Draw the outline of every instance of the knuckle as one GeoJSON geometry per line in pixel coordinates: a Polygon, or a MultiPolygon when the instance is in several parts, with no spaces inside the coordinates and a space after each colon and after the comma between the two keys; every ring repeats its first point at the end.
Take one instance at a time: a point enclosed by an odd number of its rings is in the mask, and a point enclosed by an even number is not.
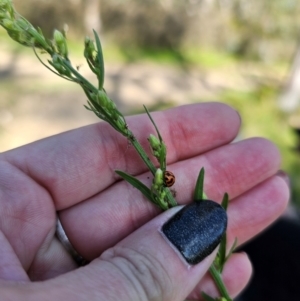
{"type": "Polygon", "coordinates": [[[129,294],[132,300],[144,301],[149,300],[164,300],[166,295],[170,296],[171,293],[172,283],[171,279],[163,265],[163,263],[159,262],[156,258],[150,255],[145,251],[143,254],[130,248],[117,246],[106,251],[100,256],[102,260],[108,261],[114,265],[121,274],[123,280],[130,283],[129,294]]]}

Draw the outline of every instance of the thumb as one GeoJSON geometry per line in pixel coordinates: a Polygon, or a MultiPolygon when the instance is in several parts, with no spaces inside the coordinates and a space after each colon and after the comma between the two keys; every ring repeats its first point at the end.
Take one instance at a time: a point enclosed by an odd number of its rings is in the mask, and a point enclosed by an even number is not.
{"type": "Polygon", "coordinates": [[[218,245],[227,226],[227,218],[226,213],[220,205],[211,201],[194,202],[184,207],[177,207],[163,213],[140,228],[112,248],[105,251],[102,255],[87,266],[44,283],[41,292],[45,300],[47,286],[52,300],[60,300],[64,297],[68,300],[90,300],[104,300],[108,301],[115,300],[129,301],[136,300],[150,300],[179,301],[184,300],[195,287],[207,271],[215,256],[215,250],[218,245]]]}

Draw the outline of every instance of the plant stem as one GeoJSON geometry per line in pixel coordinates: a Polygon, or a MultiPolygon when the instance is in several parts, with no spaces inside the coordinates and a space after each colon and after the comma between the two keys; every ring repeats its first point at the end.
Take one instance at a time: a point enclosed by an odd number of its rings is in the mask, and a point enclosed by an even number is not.
{"type": "Polygon", "coordinates": [[[141,145],[132,133],[133,132],[129,131],[129,134],[127,138],[128,138],[130,142],[136,150],[149,169],[153,175],[155,175],[156,169],[156,168],[148,156],[145,152],[142,146],[141,145]]]}
{"type": "Polygon", "coordinates": [[[210,267],[209,272],[210,270],[211,275],[215,282],[221,294],[221,296],[226,298],[226,301],[232,301],[224,284],[220,274],[213,263],[210,267]]]}
{"type": "MultiPolygon", "coordinates": [[[[128,127],[124,117],[117,109],[115,104],[107,96],[103,87],[104,81],[104,65],[101,45],[99,37],[94,30],[94,34],[96,43],[96,49],[90,38],[86,39],[84,55],[91,70],[97,75],[98,81],[98,89],[82,76],[72,65],[68,57],[68,53],[66,41],[64,35],[58,31],[54,31],[54,37],[52,41],[46,39],[40,29],[36,29],[24,18],[15,11],[12,5],[12,1],[6,0],[0,0],[0,25],[4,27],[12,38],[23,45],[32,47],[36,55],[41,63],[53,72],[63,78],[74,82],[80,85],[83,89],[88,99],[88,105],[87,109],[94,112],[99,118],[107,122],[117,131],[129,140],[144,162],[151,172],[154,177],[159,170],[162,172],[166,170],[166,147],[164,143],[157,127],[146,107],[144,108],[156,130],[160,143],[163,147],[159,156],[157,156],[161,169],[156,168],[141,145],[128,127]],[[51,67],[44,64],[36,52],[35,47],[44,50],[51,56],[51,60],[47,60],[51,67]]],[[[160,204],[162,209],[167,209],[178,205],[170,190],[161,182],[159,189],[160,197],[161,195],[160,203],[155,202],[153,203],[160,204]]],[[[210,272],[223,297],[228,301],[232,301],[229,296],[226,288],[221,278],[220,272],[216,268],[213,263],[210,268],[210,272]]],[[[152,191],[133,177],[128,174],[127,179],[135,187],[142,186],[141,192],[147,197],[151,199],[151,195],[152,191]]],[[[207,198],[203,190],[204,170],[201,181],[197,184],[195,198],[196,202],[207,198]]],[[[121,174],[126,175],[123,171],[121,174]]],[[[223,257],[225,259],[225,252],[223,257]]]]}
{"type": "MultiPolygon", "coordinates": [[[[146,153],[141,145],[132,133],[131,131],[128,131],[129,133],[128,137],[127,137],[142,159],[149,169],[154,176],[156,172],[156,168],[146,153]]],[[[172,207],[176,206],[178,205],[172,194],[168,188],[164,188],[168,200],[168,204],[172,207]]]]}

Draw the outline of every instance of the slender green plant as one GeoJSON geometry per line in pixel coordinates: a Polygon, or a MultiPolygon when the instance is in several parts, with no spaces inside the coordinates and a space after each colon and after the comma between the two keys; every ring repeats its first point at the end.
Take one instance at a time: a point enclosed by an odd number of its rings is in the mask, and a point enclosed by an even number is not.
{"type": "MultiPolygon", "coordinates": [[[[80,74],[76,67],[74,68],[70,60],[65,32],[61,31],[55,30],[53,34],[53,39],[47,39],[40,28],[36,28],[16,11],[13,6],[11,0],[0,0],[0,25],[5,28],[9,36],[14,40],[22,45],[31,47],[39,60],[44,66],[57,75],[65,79],[73,82],[81,86],[88,100],[85,107],[97,116],[111,125],[115,130],[128,139],[129,143],[133,146],[154,177],[150,188],[145,185],[135,177],[117,169],[116,173],[126,181],[136,188],[150,201],[161,208],[162,210],[166,210],[177,205],[176,201],[168,187],[172,185],[175,179],[173,174],[166,170],[167,166],[166,161],[167,149],[159,130],[146,107],[145,110],[156,131],[156,135],[151,134],[148,139],[152,153],[158,163],[159,167],[157,169],[133,133],[129,128],[124,116],[118,109],[115,104],[108,96],[104,88],[104,63],[102,50],[100,40],[98,35],[94,30],[94,41],[88,37],[85,38],[84,45],[84,56],[91,71],[95,74],[98,83],[96,87],[80,74]],[[47,64],[40,58],[43,53],[48,54],[47,64]]],[[[226,252],[226,233],[222,240],[217,257],[210,268],[210,272],[219,290],[222,297],[214,299],[203,292],[203,298],[208,301],[214,300],[231,301],[229,295],[221,277],[221,273],[227,260],[235,248],[236,242],[227,255],[226,252]]],[[[202,168],[199,174],[195,190],[194,201],[205,201],[207,197],[204,192],[204,168],[202,168]]],[[[228,207],[228,195],[225,193],[222,204],[225,209],[228,207]]]]}

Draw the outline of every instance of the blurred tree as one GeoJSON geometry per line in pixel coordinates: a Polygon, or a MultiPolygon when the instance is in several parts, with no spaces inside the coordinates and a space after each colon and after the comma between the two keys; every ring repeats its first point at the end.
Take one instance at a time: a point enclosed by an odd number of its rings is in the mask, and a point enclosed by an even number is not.
{"type": "Polygon", "coordinates": [[[238,56],[258,59],[271,62],[289,57],[294,53],[300,27],[298,20],[300,12],[300,0],[251,0],[143,0],[67,0],[63,1],[55,0],[14,0],[15,4],[21,13],[25,15],[35,24],[43,28],[47,35],[51,34],[54,28],[61,29],[66,22],[70,28],[70,36],[76,36],[85,32],[90,32],[89,28],[95,28],[98,32],[101,26],[102,34],[126,51],[131,47],[160,50],[164,49],[179,51],[183,46],[192,47],[203,47],[221,49],[238,56]]]}
{"type": "MultiPolygon", "coordinates": [[[[287,76],[287,80],[285,84],[279,97],[278,102],[280,109],[286,112],[291,113],[296,110],[299,106],[300,102],[300,44],[299,44],[290,69],[289,73],[291,73],[287,76]]],[[[297,127],[299,128],[300,127],[300,123],[298,121],[297,127]]]]}
{"type": "Polygon", "coordinates": [[[100,32],[101,28],[100,6],[100,1],[98,0],[81,0],[81,2],[83,7],[84,17],[83,15],[84,21],[84,28],[86,33],[91,34],[93,28],[95,31],[100,32]]]}
{"type": "Polygon", "coordinates": [[[70,34],[73,35],[84,30],[82,5],[80,0],[51,1],[47,0],[28,0],[24,1],[20,0],[14,0],[15,5],[18,11],[28,19],[36,26],[38,26],[42,28],[45,35],[51,37],[54,29],[62,29],[66,23],[70,29],[70,34]]]}
{"type": "Polygon", "coordinates": [[[299,1],[295,0],[289,0],[285,1],[277,0],[270,1],[266,0],[262,1],[230,0],[231,8],[229,5],[232,25],[239,37],[233,46],[233,52],[238,55],[243,57],[248,56],[265,60],[272,60],[272,56],[285,55],[288,49],[291,55],[295,46],[295,37],[297,37],[300,28],[299,24],[296,20],[300,12],[300,8],[299,1]],[[294,20],[292,16],[296,18],[294,20]],[[286,43],[288,41],[291,43],[286,43]]]}
{"type": "Polygon", "coordinates": [[[150,0],[141,1],[135,0],[115,0],[107,1],[101,0],[103,27],[104,31],[111,36],[113,36],[118,43],[123,46],[132,46],[144,48],[159,49],[176,49],[180,48],[181,43],[189,25],[188,17],[184,9],[186,5],[184,1],[168,0],[170,1],[150,0]]]}

